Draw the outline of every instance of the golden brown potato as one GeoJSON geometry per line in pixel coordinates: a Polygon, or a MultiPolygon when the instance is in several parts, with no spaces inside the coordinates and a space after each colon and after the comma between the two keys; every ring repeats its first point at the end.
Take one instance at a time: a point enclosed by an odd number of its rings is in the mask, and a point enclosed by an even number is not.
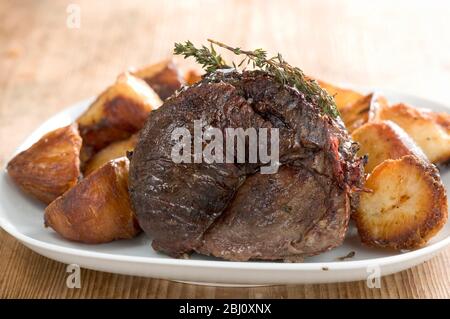
{"type": "Polygon", "coordinates": [[[372,110],[379,107],[379,105],[388,105],[387,101],[384,97],[374,93],[370,93],[372,94],[367,95],[353,103],[346,106],[340,109],[341,117],[348,131],[351,133],[356,129],[364,124],[368,122],[371,115],[372,110]]]}
{"type": "Polygon", "coordinates": [[[135,215],[131,207],[128,191],[128,177],[129,161],[124,157],[109,162],[83,180],[78,184],[53,202],[46,208],[44,217],[46,227],[50,226],[63,237],[70,240],[92,244],[104,243],[119,239],[130,239],[137,235],[140,231],[135,215]]]}
{"type": "Polygon", "coordinates": [[[412,155],[408,155],[398,159],[385,161],[376,167],[365,183],[365,187],[369,192],[361,193],[359,206],[354,216],[360,236],[363,242],[371,246],[386,247],[397,249],[414,249],[422,246],[443,227],[447,219],[448,210],[446,192],[435,166],[412,155]]]}
{"type": "Polygon", "coordinates": [[[127,73],[119,75],[116,83],[103,92],[77,120],[79,126],[80,134],[83,140],[83,154],[89,154],[94,153],[112,142],[128,138],[142,128],[151,110],[158,108],[162,103],[156,93],[143,81],[127,73]]]}
{"type": "Polygon", "coordinates": [[[87,163],[95,153],[94,149],[92,147],[86,146],[82,144],[82,146],[80,152],[80,168],[83,173],[84,171],[87,163]]]}
{"type": "Polygon", "coordinates": [[[439,126],[440,126],[445,130],[446,134],[450,134],[450,114],[445,113],[429,112],[429,113],[431,116],[439,126]]]}
{"type": "Polygon", "coordinates": [[[323,81],[317,81],[321,87],[327,91],[330,95],[334,97],[337,108],[340,110],[346,106],[354,103],[364,97],[364,95],[352,90],[338,87],[323,81]]]}
{"type": "Polygon", "coordinates": [[[391,120],[404,129],[422,149],[430,161],[434,163],[447,162],[450,158],[450,133],[449,129],[450,118],[450,114],[432,112],[428,110],[416,108],[406,104],[396,104],[396,105],[381,107],[375,113],[374,119],[383,120],[391,120]]]}
{"type": "Polygon", "coordinates": [[[109,145],[94,155],[87,163],[84,169],[84,175],[86,176],[90,174],[94,171],[102,166],[109,161],[126,155],[127,151],[132,151],[136,145],[137,139],[137,133],[128,139],[120,141],[115,142],[109,145]]]}
{"type": "Polygon", "coordinates": [[[82,141],[75,123],[71,125],[57,129],[46,134],[37,142],[29,148],[15,156],[7,165],[8,174],[23,191],[48,204],[76,184],[80,176],[80,164],[79,155],[82,141]]]}
{"type": "Polygon", "coordinates": [[[164,61],[148,66],[136,71],[133,71],[132,74],[142,79],[148,83],[159,96],[163,101],[169,97],[184,84],[183,79],[177,67],[172,60],[164,60],[164,61]]]}
{"type": "Polygon", "coordinates": [[[185,81],[188,86],[192,85],[198,82],[202,79],[201,74],[197,71],[193,69],[190,70],[185,73],[185,81]]]}
{"type": "Polygon", "coordinates": [[[426,161],[427,157],[419,147],[414,142],[405,131],[393,122],[389,121],[373,121],[365,124],[354,131],[351,136],[353,140],[359,143],[360,147],[358,154],[360,156],[368,155],[368,162],[365,167],[365,172],[370,173],[379,164],[388,159],[397,159],[405,155],[414,155],[426,161]]]}

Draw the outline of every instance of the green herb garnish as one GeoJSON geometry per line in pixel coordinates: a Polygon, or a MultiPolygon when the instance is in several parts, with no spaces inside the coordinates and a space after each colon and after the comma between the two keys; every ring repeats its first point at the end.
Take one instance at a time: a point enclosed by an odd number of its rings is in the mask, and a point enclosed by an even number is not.
{"type": "Polygon", "coordinates": [[[241,68],[245,69],[249,64],[255,69],[262,70],[273,76],[282,84],[294,87],[305,95],[310,101],[317,102],[323,113],[335,118],[339,115],[334,99],[323,89],[318,84],[315,80],[306,78],[302,70],[287,63],[279,53],[271,58],[267,58],[267,52],[262,49],[258,49],[251,51],[235,48],[214,40],[208,39],[211,47],[203,46],[197,49],[190,40],[183,43],[175,43],[174,55],[184,55],[184,58],[193,57],[204,68],[207,73],[211,73],[219,69],[224,69],[233,68],[237,69],[241,68]],[[239,56],[245,56],[237,65],[233,62],[232,65],[227,64],[220,54],[215,50],[214,45],[228,50],[239,56]]]}

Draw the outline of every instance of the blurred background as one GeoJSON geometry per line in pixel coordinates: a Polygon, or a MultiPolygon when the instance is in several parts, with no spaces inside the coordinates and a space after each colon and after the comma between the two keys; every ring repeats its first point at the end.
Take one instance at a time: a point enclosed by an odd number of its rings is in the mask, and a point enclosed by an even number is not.
{"type": "Polygon", "coordinates": [[[445,102],[450,98],[450,3],[445,1],[359,1],[355,0],[277,1],[155,0],[69,0],[0,0],[0,139],[5,142],[0,159],[3,164],[20,141],[45,119],[66,106],[85,98],[96,95],[114,80],[117,74],[131,66],[140,66],[156,62],[171,55],[174,42],[189,39],[198,45],[206,42],[206,38],[213,38],[233,45],[252,49],[262,47],[272,53],[281,52],[290,63],[299,66],[308,74],[327,81],[390,88],[445,102]]]}

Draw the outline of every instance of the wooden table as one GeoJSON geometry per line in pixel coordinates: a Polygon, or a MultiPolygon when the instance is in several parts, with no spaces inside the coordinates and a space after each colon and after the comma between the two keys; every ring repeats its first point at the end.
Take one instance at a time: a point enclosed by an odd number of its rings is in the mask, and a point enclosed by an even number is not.
{"type": "MultiPolygon", "coordinates": [[[[170,55],[174,42],[189,39],[200,44],[208,37],[248,48],[265,47],[271,52],[282,51],[287,60],[302,67],[306,73],[331,81],[356,83],[360,85],[388,87],[445,102],[450,98],[450,5],[414,1],[385,1],[369,4],[358,1],[159,1],[98,1],[76,0],[65,1],[1,0],[0,5],[0,164],[4,165],[16,146],[44,120],[71,103],[97,94],[115,79],[116,75],[131,65],[138,66],[157,61],[170,55]],[[77,3],[81,9],[80,29],[66,26],[68,3],[77,3]]],[[[165,281],[82,270],[82,289],[67,289],[65,283],[66,277],[65,266],[32,252],[4,232],[0,230],[0,297],[141,297],[232,298],[236,297],[295,298],[335,297],[340,298],[419,298],[450,297],[450,281],[449,276],[450,248],[424,264],[409,270],[382,278],[382,289],[367,289],[365,282],[322,285],[303,285],[240,289],[197,286],[165,281]]]]}

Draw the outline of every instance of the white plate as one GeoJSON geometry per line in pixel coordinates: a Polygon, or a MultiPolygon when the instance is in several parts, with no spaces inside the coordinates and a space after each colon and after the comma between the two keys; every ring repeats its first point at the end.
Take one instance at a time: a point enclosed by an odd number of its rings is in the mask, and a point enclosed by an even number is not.
{"type": "MultiPolygon", "coordinates": [[[[434,237],[426,247],[413,251],[402,253],[379,249],[369,248],[362,246],[354,228],[351,227],[344,244],[336,249],[308,259],[303,263],[253,262],[231,262],[195,255],[189,260],[174,259],[155,252],[150,246],[150,240],[143,235],[131,240],[118,241],[100,245],[84,245],[64,240],[51,230],[43,227],[43,205],[23,195],[11,181],[3,169],[0,178],[0,226],[31,249],[44,256],[67,264],[74,263],[86,268],[108,272],[199,283],[214,283],[218,285],[237,285],[286,284],[338,282],[364,280],[378,268],[383,276],[409,268],[427,260],[450,243],[450,222],[434,237]],[[357,254],[348,261],[338,261],[337,258],[345,255],[354,250],[357,254]]],[[[44,133],[72,122],[88,105],[91,99],[77,104],[52,117],[26,139],[16,152],[25,149],[40,138],[44,133]]],[[[436,111],[449,112],[447,107],[427,100],[411,96],[382,90],[391,102],[407,102],[417,106],[426,107],[436,111]]],[[[450,171],[443,169],[441,175],[447,189],[450,185],[450,171]]]]}

